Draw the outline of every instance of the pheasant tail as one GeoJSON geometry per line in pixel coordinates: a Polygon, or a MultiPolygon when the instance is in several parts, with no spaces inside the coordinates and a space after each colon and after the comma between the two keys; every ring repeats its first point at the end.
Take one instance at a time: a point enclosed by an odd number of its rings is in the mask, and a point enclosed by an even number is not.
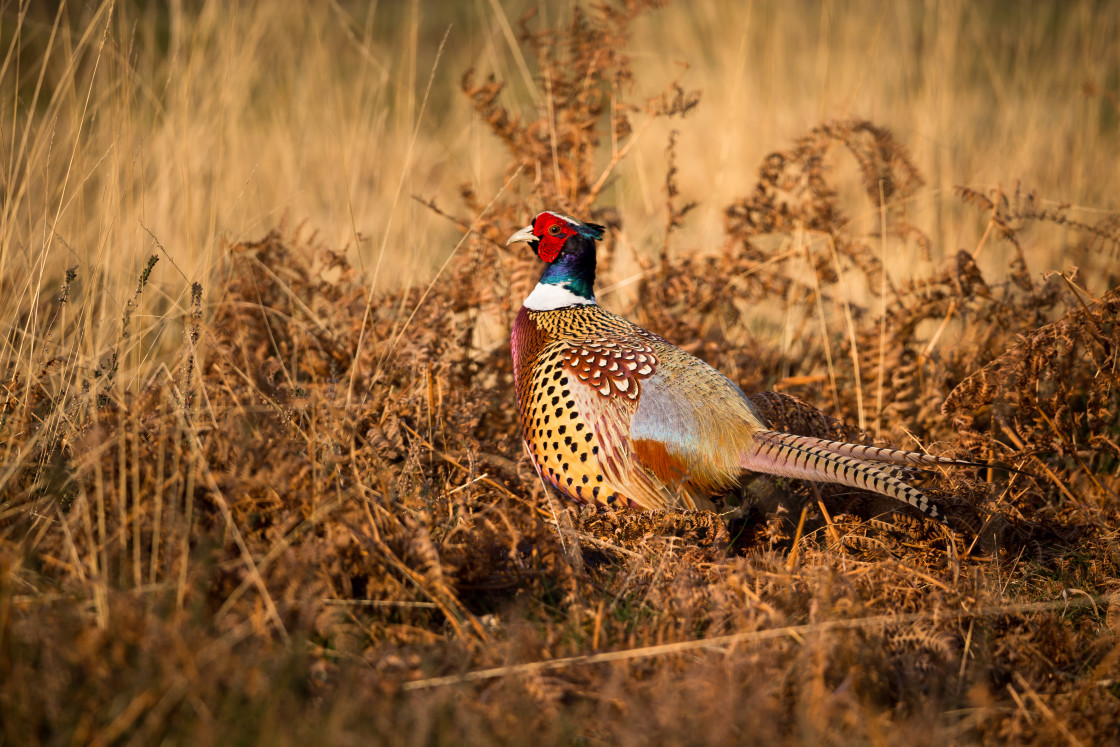
{"type": "Polygon", "coordinates": [[[899,450],[864,446],[764,430],[756,433],[753,447],[741,457],[743,469],[794,478],[834,483],[872,491],[907,503],[933,518],[945,523],[944,515],[921,490],[911,486],[874,461],[906,465],[960,464],[958,460],[899,450]]]}

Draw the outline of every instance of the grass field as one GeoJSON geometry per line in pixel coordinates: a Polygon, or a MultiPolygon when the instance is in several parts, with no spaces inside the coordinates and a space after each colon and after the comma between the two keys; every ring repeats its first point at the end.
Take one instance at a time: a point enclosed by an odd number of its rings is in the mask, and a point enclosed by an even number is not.
{"type": "Polygon", "coordinates": [[[1120,323],[1120,42],[1120,16],[1109,2],[694,2],[689,4],[476,2],[131,2],[0,4],[0,744],[123,743],[649,744],[1106,743],[1120,739],[1120,323]],[[610,226],[600,254],[599,300],[724,370],[781,429],[887,443],[1012,467],[935,474],[924,483],[948,513],[953,533],[858,492],[755,477],[723,502],[737,512],[613,514],[564,505],[543,491],[520,447],[509,358],[508,325],[541,268],[529,251],[503,241],[541,209],[560,209],[610,226]]]}

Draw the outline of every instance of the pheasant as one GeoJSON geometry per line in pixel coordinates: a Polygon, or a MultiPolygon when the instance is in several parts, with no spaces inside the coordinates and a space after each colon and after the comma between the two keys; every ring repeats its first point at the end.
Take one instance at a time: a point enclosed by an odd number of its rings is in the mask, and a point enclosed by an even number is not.
{"type": "Polygon", "coordinates": [[[906,451],[845,443],[772,431],[738,386],[719,371],[660,337],[597,305],[593,292],[596,264],[596,242],[604,235],[605,227],[552,212],[543,212],[506,242],[527,242],[548,266],[516,316],[511,335],[515,387],[524,442],[539,476],[561,494],[578,502],[637,509],[712,508],[711,498],[731,490],[749,471],[830,483],[873,491],[909,504],[930,517],[945,522],[940,510],[922,491],[903,481],[907,469],[970,462],[906,451]]]}

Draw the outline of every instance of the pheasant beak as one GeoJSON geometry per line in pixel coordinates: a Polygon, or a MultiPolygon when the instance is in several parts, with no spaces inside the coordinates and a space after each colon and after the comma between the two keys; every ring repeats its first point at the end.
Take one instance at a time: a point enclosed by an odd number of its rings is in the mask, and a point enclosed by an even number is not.
{"type": "Polygon", "coordinates": [[[506,246],[520,242],[534,242],[539,241],[538,237],[533,234],[533,225],[531,224],[515,232],[506,242],[506,246]]]}

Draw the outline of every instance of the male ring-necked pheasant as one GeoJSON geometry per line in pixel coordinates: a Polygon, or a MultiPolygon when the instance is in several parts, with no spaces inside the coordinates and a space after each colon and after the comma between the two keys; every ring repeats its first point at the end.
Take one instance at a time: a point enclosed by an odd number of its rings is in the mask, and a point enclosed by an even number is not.
{"type": "Polygon", "coordinates": [[[597,305],[593,292],[597,240],[603,237],[604,227],[552,212],[543,212],[506,242],[528,242],[547,266],[537,286],[525,300],[512,328],[511,349],[523,436],[535,468],[546,482],[574,501],[639,509],[712,507],[709,498],[732,489],[747,471],[839,484],[869,490],[908,503],[933,518],[945,521],[937,507],[919,490],[907,484],[889,464],[913,467],[971,463],[913,452],[857,445],[771,431],[739,387],[717,370],[656,335],[597,305]]]}

